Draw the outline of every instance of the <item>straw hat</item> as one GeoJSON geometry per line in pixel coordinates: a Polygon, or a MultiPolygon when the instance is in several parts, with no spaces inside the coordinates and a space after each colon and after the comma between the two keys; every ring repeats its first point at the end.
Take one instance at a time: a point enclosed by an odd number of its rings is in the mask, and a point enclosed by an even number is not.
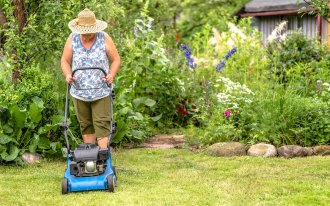
{"type": "Polygon", "coordinates": [[[97,20],[94,13],[90,10],[86,8],[78,14],[78,18],[74,19],[75,20],[70,21],[68,25],[72,32],[81,34],[94,33],[104,30],[107,26],[107,23],[103,21],[99,20],[97,20]]]}

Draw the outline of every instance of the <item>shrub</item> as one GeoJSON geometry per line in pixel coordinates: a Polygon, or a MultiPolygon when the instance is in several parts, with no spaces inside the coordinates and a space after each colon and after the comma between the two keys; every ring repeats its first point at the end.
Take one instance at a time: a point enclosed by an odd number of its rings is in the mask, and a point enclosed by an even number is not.
{"type": "Polygon", "coordinates": [[[9,106],[1,104],[0,107],[0,156],[1,154],[0,162],[7,161],[5,162],[14,161],[18,163],[22,163],[20,157],[25,151],[38,152],[45,154],[55,154],[59,152],[62,144],[58,140],[58,138],[52,136],[57,134],[59,127],[61,123],[60,118],[54,118],[52,124],[41,124],[42,114],[44,107],[43,100],[35,96],[28,108],[21,109],[16,105],[9,106]]]}
{"type": "MultiPolygon", "coordinates": [[[[309,74],[293,71],[290,69],[297,69],[296,64],[309,64],[310,66],[315,65],[319,62],[326,56],[327,50],[315,39],[309,39],[300,31],[290,33],[286,38],[282,40],[274,41],[270,42],[267,46],[268,55],[270,59],[269,69],[272,75],[273,73],[280,83],[287,83],[293,78],[298,76],[292,76],[292,73],[299,74],[303,77],[309,74]]],[[[312,76],[316,69],[312,68],[309,75],[312,76]]]]}
{"type": "MultiPolygon", "coordinates": [[[[156,121],[159,126],[165,125],[171,127],[176,115],[176,104],[182,99],[181,96],[184,87],[174,63],[169,57],[168,51],[166,50],[163,35],[157,35],[152,29],[147,26],[148,20],[143,21],[139,18],[136,22],[136,36],[128,36],[128,38],[122,46],[124,49],[121,53],[123,63],[117,79],[119,88],[118,93],[119,98],[125,98],[126,102],[130,102],[130,109],[133,109],[134,105],[134,101],[138,101],[139,98],[147,98],[149,103],[154,102],[152,105],[147,105],[147,107],[135,107],[136,111],[152,117],[162,116],[156,121]],[[128,39],[135,39],[132,41],[128,39]]],[[[121,110],[121,105],[117,109],[121,110]]]]}
{"type": "Polygon", "coordinates": [[[0,64],[0,81],[4,84],[1,84],[0,97],[0,133],[1,137],[0,148],[1,161],[15,161],[21,164],[20,155],[26,151],[35,152],[39,152],[45,155],[50,154],[58,154],[62,145],[63,139],[59,127],[62,123],[63,117],[59,116],[59,107],[63,105],[62,101],[64,94],[59,93],[58,81],[54,81],[54,74],[35,65],[31,65],[23,70],[21,74],[21,80],[16,84],[12,84],[10,76],[12,70],[11,65],[6,60],[0,64]]]}
{"type": "Polygon", "coordinates": [[[257,94],[257,97],[253,103],[242,109],[242,111],[239,115],[238,125],[241,135],[239,140],[249,143],[268,142],[276,145],[289,144],[296,144],[304,146],[310,146],[318,144],[328,144],[330,140],[329,135],[330,130],[329,117],[329,106],[323,102],[313,98],[302,97],[296,94],[295,91],[278,88],[278,90],[262,92],[257,94]]]}

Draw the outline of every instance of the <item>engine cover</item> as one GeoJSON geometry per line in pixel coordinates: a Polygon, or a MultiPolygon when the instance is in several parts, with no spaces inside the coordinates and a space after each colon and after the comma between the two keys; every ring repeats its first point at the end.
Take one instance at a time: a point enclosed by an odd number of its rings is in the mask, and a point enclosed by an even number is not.
{"type": "Polygon", "coordinates": [[[95,146],[97,145],[94,143],[85,143],[87,144],[82,144],[78,145],[76,149],[74,151],[74,158],[75,162],[77,162],[84,161],[82,162],[91,161],[97,161],[98,157],[99,150],[100,150],[99,146],[95,146]]]}
{"type": "Polygon", "coordinates": [[[70,168],[70,174],[73,175],[80,177],[85,176],[94,176],[98,175],[103,174],[107,166],[108,153],[108,149],[104,148],[101,148],[94,143],[84,143],[86,144],[81,144],[77,146],[77,147],[74,151],[71,159],[70,168]]]}

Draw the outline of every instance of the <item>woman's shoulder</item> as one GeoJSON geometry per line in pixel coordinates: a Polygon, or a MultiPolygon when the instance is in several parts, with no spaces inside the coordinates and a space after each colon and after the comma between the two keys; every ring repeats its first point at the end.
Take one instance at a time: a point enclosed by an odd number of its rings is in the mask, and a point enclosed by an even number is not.
{"type": "Polygon", "coordinates": [[[80,36],[78,33],[71,33],[70,36],[72,39],[75,39],[80,36]]]}
{"type": "Polygon", "coordinates": [[[70,35],[72,40],[71,41],[74,46],[77,46],[75,45],[79,44],[80,38],[80,34],[76,33],[71,33],[70,35]]]}
{"type": "Polygon", "coordinates": [[[111,38],[109,34],[103,31],[99,31],[101,32],[97,32],[101,35],[102,35],[102,37],[106,38],[104,39],[111,38]]]}

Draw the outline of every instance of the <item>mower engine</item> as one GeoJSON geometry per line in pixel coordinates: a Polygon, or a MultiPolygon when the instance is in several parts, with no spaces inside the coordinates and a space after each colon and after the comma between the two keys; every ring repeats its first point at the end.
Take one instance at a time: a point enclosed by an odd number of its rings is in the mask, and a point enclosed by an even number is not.
{"type": "Polygon", "coordinates": [[[108,149],[106,148],[102,149],[94,143],[85,143],[87,144],[82,144],[78,145],[76,149],[75,149],[71,158],[70,167],[70,174],[78,177],[87,176],[96,176],[104,173],[105,170],[107,166],[108,153],[108,149]]]}

